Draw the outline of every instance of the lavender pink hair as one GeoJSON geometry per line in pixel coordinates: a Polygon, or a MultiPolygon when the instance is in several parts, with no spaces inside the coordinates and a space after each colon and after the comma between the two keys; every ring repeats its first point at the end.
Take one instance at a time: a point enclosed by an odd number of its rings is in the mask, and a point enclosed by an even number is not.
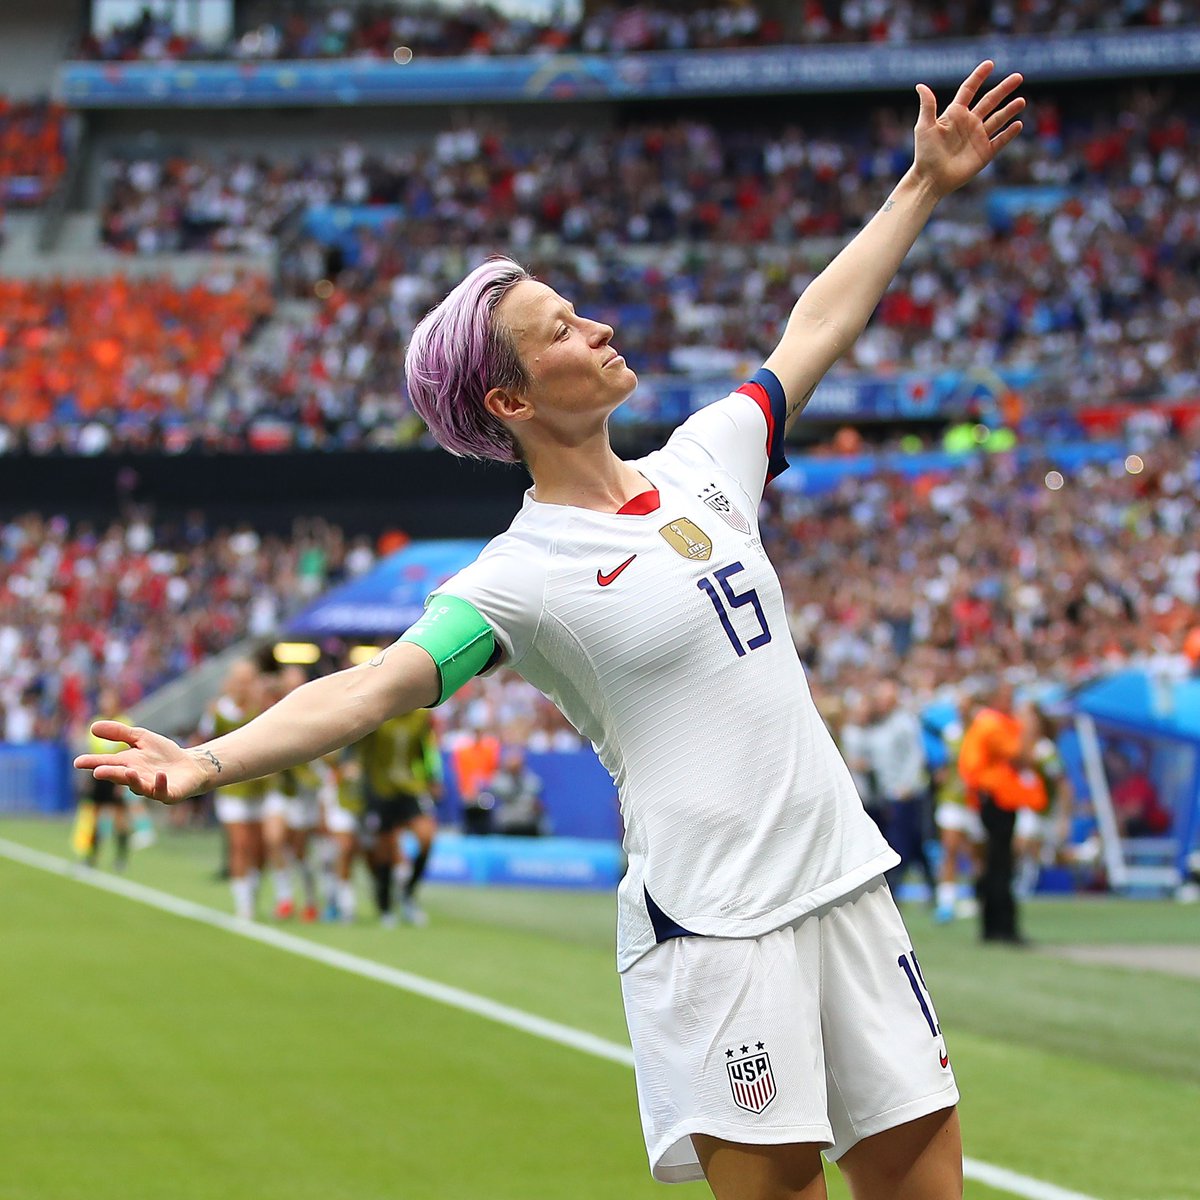
{"type": "Polygon", "coordinates": [[[510,334],[493,318],[497,306],[514,285],[531,277],[519,264],[499,256],[474,269],[416,326],[406,351],[405,372],[410,400],[440,445],[454,455],[509,462],[521,461],[518,445],[504,424],[485,409],[484,397],[492,387],[523,388],[529,381],[510,334]]]}

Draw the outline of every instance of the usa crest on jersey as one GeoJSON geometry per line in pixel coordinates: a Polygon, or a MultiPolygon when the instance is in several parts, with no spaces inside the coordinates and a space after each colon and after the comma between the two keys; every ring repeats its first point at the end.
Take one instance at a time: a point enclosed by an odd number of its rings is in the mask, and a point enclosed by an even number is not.
{"type": "Polygon", "coordinates": [[[745,517],[729,499],[723,491],[715,490],[711,484],[704,492],[701,497],[705,505],[715,512],[721,519],[738,532],[744,534],[749,534],[750,530],[749,522],[745,517]]]}
{"type": "Polygon", "coordinates": [[[757,1114],[763,1112],[776,1095],[776,1087],[768,1053],[759,1051],[725,1063],[735,1103],[742,1109],[757,1114]]]}

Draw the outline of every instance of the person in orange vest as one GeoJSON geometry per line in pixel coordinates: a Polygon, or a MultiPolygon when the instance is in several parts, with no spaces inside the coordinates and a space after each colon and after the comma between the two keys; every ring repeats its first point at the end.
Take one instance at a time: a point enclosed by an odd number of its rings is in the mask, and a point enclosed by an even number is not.
{"type": "Polygon", "coordinates": [[[469,728],[451,749],[451,762],[461,799],[464,832],[482,834],[491,833],[491,819],[494,797],[486,790],[500,765],[500,740],[484,729],[481,721],[474,719],[469,722],[469,728]]]}
{"type": "Polygon", "coordinates": [[[1047,807],[1046,784],[1032,766],[1032,729],[1014,711],[1013,688],[1002,680],[993,687],[984,705],[975,715],[964,734],[957,765],[970,801],[977,807],[986,837],[983,869],[978,886],[983,940],[1022,945],[1025,941],[1018,929],[1014,879],[1013,838],[1017,812],[1026,808],[1041,812],[1047,807]]]}

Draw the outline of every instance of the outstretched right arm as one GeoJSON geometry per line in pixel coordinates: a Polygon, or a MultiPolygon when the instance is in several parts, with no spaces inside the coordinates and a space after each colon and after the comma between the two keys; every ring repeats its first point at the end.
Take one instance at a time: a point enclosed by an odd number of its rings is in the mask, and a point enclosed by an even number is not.
{"type": "Polygon", "coordinates": [[[418,645],[404,641],[393,644],[368,663],[331,674],[299,687],[246,725],[198,746],[186,749],[160,734],[111,721],[99,721],[91,728],[99,738],[126,743],[130,748],[115,754],[84,754],[75,759],[75,767],[92,771],[94,777],[125,785],[135,792],[168,804],[219,787],[267,775],[302,764],[358,740],[388,718],[436,703],[442,691],[441,675],[430,653],[418,645]]]}

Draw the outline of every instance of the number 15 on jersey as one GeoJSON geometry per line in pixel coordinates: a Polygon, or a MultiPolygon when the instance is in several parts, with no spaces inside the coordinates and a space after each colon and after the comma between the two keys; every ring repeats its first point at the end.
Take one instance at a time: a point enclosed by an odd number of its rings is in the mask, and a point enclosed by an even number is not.
{"type": "Polygon", "coordinates": [[[738,593],[729,582],[730,578],[746,569],[741,562],[734,562],[697,581],[697,587],[708,595],[725,632],[739,658],[771,642],[772,636],[757,591],[753,588],[738,593]],[[758,622],[759,630],[744,643],[734,627],[729,610],[751,605],[758,622]]]}

